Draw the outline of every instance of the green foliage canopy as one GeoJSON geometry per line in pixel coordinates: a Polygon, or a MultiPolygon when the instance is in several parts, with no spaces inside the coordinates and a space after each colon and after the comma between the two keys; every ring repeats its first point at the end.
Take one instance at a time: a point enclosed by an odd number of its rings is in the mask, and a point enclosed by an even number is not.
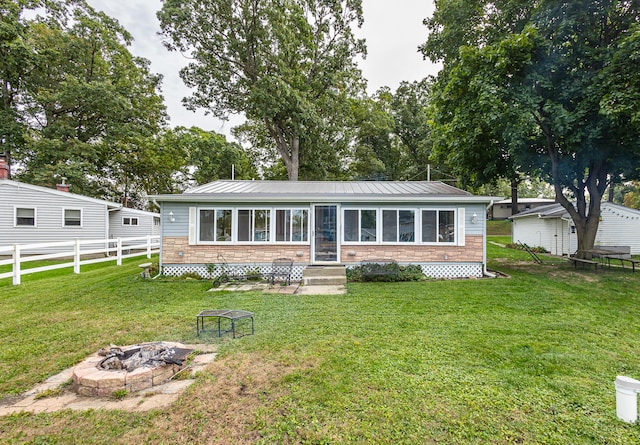
{"type": "Polygon", "coordinates": [[[443,60],[444,66],[436,85],[433,125],[438,152],[448,152],[449,161],[469,170],[479,178],[488,180],[512,170],[534,175],[539,172],[553,184],[557,200],[570,212],[577,229],[579,250],[593,247],[600,214],[600,202],[606,188],[612,181],[637,178],[640,159],[639,126],[626,124],[637,121],[638,102],[634,101],[640,74],[633,66],[633,49],[639,40],[636,35],[640,14],[640,3],[636,1],[599,0],[557,1],[476,0],[467,2],[445,0],[438,3],[435,16],[425,22],[432,33],[422,49],[432,60],[443,60]]]}
{"type": "Polygon", "coordinates": [[[308,157],[322,161],[326,150],[316,150],[328,133],[335,135],[338,131],[330,128],[340,122],[348,108],[348,98],[364,88],[354,59],[365,52],[364,43],[354,37],[350,26],[362,24],[361,0],[334,1],[330,0],[166,0],[158,15],[167,48],[188,54],[194,61],[180,71],[186,85],[196,90],[184,103],[191,109],[202,108],[219,117],[225,117],[230,113],[244,113],[256,132],[266,132],[286,167],[289,180],[298,180],[301,153],[313,153],[308,157]]]}

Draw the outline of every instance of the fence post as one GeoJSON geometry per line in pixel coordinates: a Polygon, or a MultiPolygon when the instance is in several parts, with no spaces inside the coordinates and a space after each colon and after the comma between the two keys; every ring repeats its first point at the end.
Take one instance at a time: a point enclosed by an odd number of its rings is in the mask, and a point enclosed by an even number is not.
{"type": "Polygon", "coordinates": [[[21,283],[20,256],[20,245],[14,243],[13,260],[13,285],[20,285],[21,283]]]}
{"type": "Polygon", "coordinates": [[[147,258],[151,258],[151,235],[147,235],[147,258]]]}
{"type": "Polygon", "coordinates": [[[123,265],[122,264],[122,242],[121,238],[118,238],[117,241],[117,255],[116,264],[119,266],[123,265]]]}
{"type": "Polygon", "coordinates": [[[81,261],[80,253],[80,239],[76,237],[74,247],[74,263],[73,270],[75,274],[80,274],[80,259],[81,261]]]}

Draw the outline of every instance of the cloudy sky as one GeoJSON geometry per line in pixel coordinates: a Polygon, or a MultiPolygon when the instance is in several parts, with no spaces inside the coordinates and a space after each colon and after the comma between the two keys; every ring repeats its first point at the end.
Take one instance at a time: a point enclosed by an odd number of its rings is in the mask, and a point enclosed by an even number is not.
{"type": "MultiPolygon", "coordinates": [[[[362,0],[364,11],[364,26],[357,32],[358,36],[366,39],[368,54],[367,58],[359,63],[365,77],[368,81],[368,91],[372,93],[382,86],[389,86],[393,91],[403,79],[407,81],[419,80],[431,74],[435,75],[440,68],[423,59],[416,47],[426,40],[426,30],[421,21],[433,13],[433,0],[362,0]]],[[[164,75],[163,86],[163,93],[170,117],[171,126],[197,126],[203,129],[215,131],[229,135],[232,127],[242,122],[241,117],[232,117],[229,122],[222,122],[211,116],[205,116],[204,112],[195,113],[187,110],[182,106],[181,99],[191,94],[179,77],[178,72],[181,67],[187,64],[187,60],[179,54],[168,52],[162,45],[158,35],[159,27],[155,12],[161,8],[161,0],[87,0],[90,5],[117,19],[135,38],[130,50],[134,55],[144,57],[151,61],[151,71],[164,75]]]]}

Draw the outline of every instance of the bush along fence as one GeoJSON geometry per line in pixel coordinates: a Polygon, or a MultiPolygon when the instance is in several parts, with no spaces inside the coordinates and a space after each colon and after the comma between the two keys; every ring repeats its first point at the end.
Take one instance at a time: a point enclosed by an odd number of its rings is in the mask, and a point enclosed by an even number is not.
{"type": "Polygon", "coordinates": [[[29,274],[64,268],[73,267],[73,272],[79,274],[81,265],[110,261],[116,261],[116,265],[122,265],[122,259],[145,255],[149,258],[160,251],[160,236],[148,236],[141,237],[91,240],[82,240],[78,239],[71,241],[31,244],[15,244],[11,246],[0,246],[0,271],[8,265],[12,266],[10,272],[0,273],[0,279],[12,277],[13,285],[21,285],[21,276],[29,274]],[[23,268],[22,264],[35,261],[52,261],[54,264],[39,267],[23,268]]]}

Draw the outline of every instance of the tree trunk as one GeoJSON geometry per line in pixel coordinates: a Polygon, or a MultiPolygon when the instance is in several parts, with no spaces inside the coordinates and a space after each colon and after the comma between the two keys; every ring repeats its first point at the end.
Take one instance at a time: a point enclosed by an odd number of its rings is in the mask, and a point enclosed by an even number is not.
{"type": "Polygon", "coordinates": [[[515,179],[511,179],[511,215],[514,215],[518,213],[518,189],[519,181],[515,179]]]}
{"type": "Polygon", "coordinates": [[[291,181],[297,181],[299,173],[299,137],[295,135],[286,136],[282,127],[275,122],[265,119],[266,126],[271,136],[274,140],[276,144],[276,147],[284,163],[287,170],[288,179],[291,181]]]}

